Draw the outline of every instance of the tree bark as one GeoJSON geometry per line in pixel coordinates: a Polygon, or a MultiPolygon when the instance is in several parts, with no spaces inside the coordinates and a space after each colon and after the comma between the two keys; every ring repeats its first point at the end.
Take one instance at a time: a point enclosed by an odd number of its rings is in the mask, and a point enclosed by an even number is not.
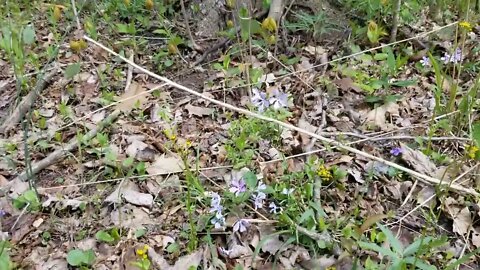
{"type": "Polygon", "coordinates": [[[396,0],[395,3],[393,17],[392,27],[390,37],[390,42],[395,42],[396,40],[397,33],[398,29],[399,17],[401,5],[401,0],[396,0]]]}
{"type": "Polygon", "coordinates": [[[283,13],[284,5],[284,0],[272,0],[269,11],[268,16],[269,17],[273,18],[277,24],[277,28],[278,27],[280,20],[281,17],[283,13]]]}

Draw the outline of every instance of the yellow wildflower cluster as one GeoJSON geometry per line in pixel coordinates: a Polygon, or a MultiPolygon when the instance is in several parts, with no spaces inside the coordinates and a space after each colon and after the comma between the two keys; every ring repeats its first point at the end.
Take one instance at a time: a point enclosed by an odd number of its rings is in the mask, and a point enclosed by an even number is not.
{"type": "Polygon", "coordinates": [[[148,257],[147,253],[148,251],[148,247],[147,245],[143,245],[145,246],[141,249],[137,249],[136,251],[136,255],[140,257],[142,259],[147,259],[148,257]]]}
{"type": "Polygon", "coordinates": [[[466,150],[467,152],[467,156],[471,159],[475,159],[476,156],[479,151],[480,150],[478,146],[474,145],[470,145],[472,146],[468,146],[466,150]]]}
{"type": "Polygon", "coordinates": [[[162,132],[164,132],[164,134],[169,140],[174,141],[177,139],[176,135],[171,131],[173,130],[167,129],[166,129],[162,132]]]}
{"type": "Polygon", "coordinates": [[[471,32],[473,30],[473,26],[471,25],[472,24],[466,21],[463,21],[459,23],[459,26],[464,29],[468,32],[471,32]]]}
{"type": "Polygon", "coordinates": [[[324,180],[331,180],[333,178],[332,174],[329,169],[324,166],[325,165],[320,165],[318,169],[317,170],[317,174],[324,180]]]}

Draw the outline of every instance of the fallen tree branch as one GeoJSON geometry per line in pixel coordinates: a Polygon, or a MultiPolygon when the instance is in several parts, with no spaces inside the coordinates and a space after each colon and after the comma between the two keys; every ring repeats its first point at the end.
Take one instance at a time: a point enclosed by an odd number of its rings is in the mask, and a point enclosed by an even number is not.
{"type": "Polygon", "coordinates": [[[201,93],[179,84],[146,69],[132,62],[96,41],[87,36],[84,36],[85,39],[108,52],[112,55],[121,59],[125,62],[133,66],[140,71],[150,76],[166,83],[176,88],[184,91],[217,105],[242,114],[276,124],[284,128],[299,132],[310,136],[328,144],[332,145],[349,152],[357,154],[366,158],[380,162],[416,177],[426,183],[446,186],[459,193],[464,193],[476,196],[480,196],[480,194],[472,188],[466,188],[462,186],[454,184],[450,184],[438,179],[418,172],[395,163],[343,144],[337,141],[321,136],[317,134],[298,127],[291,124],[282,122],[278,120],[253,112],[222,102],[210,97],[206,96],[201,93]]]}
{"type": "Polygon", "coordinates": [[[6,134],[7,133],[16,126],[30,109],[40,93],[43,91],[47,84],[60,69],[56,68],[44,76],[40,75],[34,90],[29,92],[23,99],[9,116],[5,120],[0,127],[0,133],[6,134]]]}
{"type": "MultiPolygon", "coordinates": [[[[76,149],[80,143],[77,137],[73,137],[67,144],[51,153],[48,156],[41,160],[32,164],[31,169],[31,173],[27,173],[27,171],[25,171],[20,174],[11,181],[4,187],[4,191],[7,192],[11,189],[11,187],[15,186],[15,194],[11,194],[14,196],[18,195],[22,193],[28,189],[28,177],[32,177],[37,174],[44,169],[56,163],[60,160],[64,158],[66,154],[76,149]]],[[[99,123],[98,123],[96,127],[84,135],[82,139],[82,143],[87,142],[94,138],[97,134],[97,133],[113,123],[122,111],[116,110],[106,118],[99,123]]]]}

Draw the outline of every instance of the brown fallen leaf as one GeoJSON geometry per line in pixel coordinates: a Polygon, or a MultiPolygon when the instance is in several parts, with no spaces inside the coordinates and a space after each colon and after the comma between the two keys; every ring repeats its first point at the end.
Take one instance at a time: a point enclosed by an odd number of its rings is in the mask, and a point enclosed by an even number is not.
{"type": "Polygon", "coordinates": [[[354,82],[351,78],[347,77],[346,78],[338,79],[333,81],[333,83],[337,85],[341,90],[345,91],[352,90],[357,93],[363,93],[363,90],[356,84],[354,82]]]}
{"type": "Polygon", "coordinates": [[[185,108],[188,112],[190,116],[193,115],[201,117],[210,115],[212,114],[214,110],[210,108],[206,108],[202,107],[194,106],[190,104],[186,104],[185,108]]]}
{"type": "Polygon", "coordinates": [[[182,162],[180,158],[172,156],[166,157],[168,156],[163,155],[161,156],[156,158],[154,162],[148,166],[147,165],[146,171],[151,175],[160,175],[174,173],[182,172],[184,167],[182,162]]]}
{"type": "Polygon", "coordinates": [[[401,159],[414,168],[416,171],[433,177],[437,169],[436,165],[431,161],[429,157],[424,154],[420,151],[412,149],[405,144],[401,143],[400,146],[402,150],[401,159]]]}
{"type": "Polygon", "coordinates": [[[466,236],[469,230],[473,223],[471,213],[468,207],[464,207],[458,204],[458,202],[453,198],[447,197],[444,204],[447,211],[453,221],[453,231],[461,235],[466,236]]]}
{"type": "Polygon", "coordinates": [[[129,87],[125,93],[120,96],[120,100],[122,100],[127,99],[116,105],[116,109],[120,110],[124,112],[129,112],[137,105],[141,106],[147,101],[149,93],[146,93],[146,89],[135,81],[132,81],[129,87]]]}
{"type": "Polygon", "coordinates": [[[388,130],[391,128],[390,125],[387,125],[386,120],[386,115],[387,111],[390,115],[398,115],[399,113],[399,108],[398,104],[394,103],[388,103],[374,109],[367,113],[363,126],[368,128],[375,127],[379,128],[382,130],[388,130]]]}

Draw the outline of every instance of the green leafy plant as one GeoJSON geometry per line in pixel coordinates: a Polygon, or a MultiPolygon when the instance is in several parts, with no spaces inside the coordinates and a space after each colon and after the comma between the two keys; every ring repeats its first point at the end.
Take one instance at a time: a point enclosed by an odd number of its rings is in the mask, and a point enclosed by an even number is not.
{"type": "Polygon", "coordinates": [[[292,12],[294,16],[294,21],[286,21],[285,26],[289,31],[296,32],[303,32],[312,35],[313,39],[317,40],[324,34],[334,30],[335,26],[329,19],[323,11],[317,13],[312,15],[302,11],[298,12],[292,12]]]}
{"type": "Polygon", "coordinates": [[[8,270],[13,269],[14,266],[10,258],[10,243],[7,241],[4,240],[0,241],[0,269],[3,269],[8,270]]]}
{"type": "Polygon", "coordinates": [[[89,269],[89,267],[93,265],[93,263],[95,260],[95,256],[94,251],[90,249],[85,251],[83,250],[77,249],[73,249],[68,252],[67,257],[67,261],[69,265],[73,266],[78,267],[82,270],[85,269],[89,269]]]}
{"type": "Polygon", "coordinates": [[[121,237],[120,236],[118,229],[118,228],[113,227],[115,228],[113,228],[109,230],[101,230],[96,233],[96,235],[95,235],[97,240],[111,244],[112,244],[119,241],[121,237]]]}
{"type": "Polygon", "coordinates": [[[438,268],[429,264],[422,256],[427,254],[435,247],[437,247],[446,243],[446,239],[435,240],[433,237],[423,237],[415,241],[407,247],[403,247],[402,243],[397,239],[389,229],[384,226],[379,224],[379,227],[384,235],[389,247],[385,247],[381,246],[376,243],[361,241],[358,242],[359,247],[366,250],[376,251],[389,259],[388,269],[397,270],[405,269],[410,266],[412,266],[427,270],[434,270],[438,268]]]}
{"type": "Polygon", "coordinates": [[[23,209],[26,206],[28,211],[36,211],[40,210],[41,206],[40,201],[35,190],[31,189],[26,191],[15,199],[13,200],[13,204],[15,208],[19,209],[23,209]]]}

